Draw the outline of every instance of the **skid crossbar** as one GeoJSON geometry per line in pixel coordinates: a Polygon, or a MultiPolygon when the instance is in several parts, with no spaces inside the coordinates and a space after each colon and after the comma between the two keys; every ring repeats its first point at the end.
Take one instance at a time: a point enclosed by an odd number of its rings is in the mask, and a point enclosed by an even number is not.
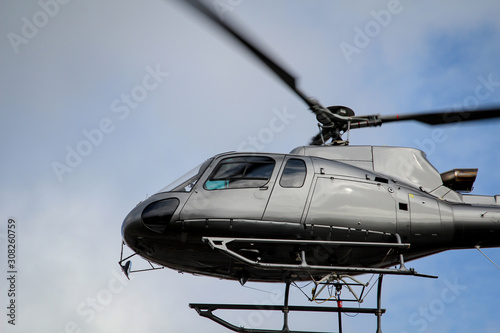
{"type": "MultiPolygon", "coordinates": [[[[208,311],[223,310],[258,310],[283,311],[286,307],[282,305],[240,304],[220,304],[198,303],[190,303],[189,306],[196,310],[208,311]]],[[[371,308],[343,307],[342,308],[321,306],[288,306],[289,311],[316,312],[330,312],[353,313],[369,313],[376,314],[379,309],[371,308]]],[[[385,313],[386,309],[381,309],[381,313],[385,313]]]]}

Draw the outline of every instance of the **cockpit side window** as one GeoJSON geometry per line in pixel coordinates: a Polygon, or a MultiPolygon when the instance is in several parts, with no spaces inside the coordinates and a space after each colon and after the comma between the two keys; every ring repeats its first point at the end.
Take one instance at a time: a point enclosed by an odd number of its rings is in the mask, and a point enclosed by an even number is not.
{"type": "Polygon", "coordinates": [[[306,175],[306,167],[305,162],[301,159],[289,159],[287,162],[280,180],[280,186],[287,188],[299,188],[303,186],[306,175]]]}
{"type": "Polygon", "coordinates": [[[243,157],[234,157],[223,159],[216,168],[205,183],[204,188],[208,190],[213,190],[233,188],[249,188],[260,187],[264,185],[269,181],[275,165],[275,160],[269,157],[263,156],[245,156],[243,157]]]}

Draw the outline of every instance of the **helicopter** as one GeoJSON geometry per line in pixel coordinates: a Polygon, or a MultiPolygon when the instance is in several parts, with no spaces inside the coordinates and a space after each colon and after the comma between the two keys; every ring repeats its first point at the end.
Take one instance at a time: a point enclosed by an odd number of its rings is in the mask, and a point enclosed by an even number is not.
{"type": "MultiPolygon", "coordinates": [[[[284,283],[286,288],[284,306],[279,308],[284,314],[283,332],[288,332],[287,315],[289,311],[324,311],[317,308],[305,309],[288,305],[288,292],[291,282],[314,280],[316,288],[311,298],[318,299],[316,292],[326,285],[343,287],[347,278],[366,273],[379,274],[379,295],[383,275],[387,274],[432,277],[407,268],[405,262],[452,249],[499,247],[500,196],[483,196],[464,194],[471,191],[477,173],[477,169],[455,169],[441,174],[428,162],[423,151],[410,148],[367,146],[351,146],[343,136],[355,129],[378,126],[390,122],[414,120],[433,125],[489,119],[500,117],[500,110],[496,108],[472,111],[439,112],[419,114],[357,116],[352,109],[342,106],[325,107],[305,94],[297,87],[295,78],[246,38],[242,32],[218,18],[216,14],[197,1],[187,2],[242,43],[288,86],[315,114],[320,129],[307,146],[297,147],[288,154],[233,152],[219,154],[209,159],[178,182],[165,188],[139,204],[127,215],[122,226],[123,241],[134,253],[154,264],[184,272],[246,282],[253,281],[284,283]]],[[[215,316],[212,311],[229,307],[221,304],[192,304],[199,314],[213,320],[234,331],[255,332],[260,330],[239,328],[215,316]]],[[[122,257],[119,262],[126,274],[131,272],[129,258],[122,257]]],[[[381,316],[384,310],[377,306],[371,313],[381,316]]],[[[340,313],[351,309],[325,308],[340,313]]],[[[253,309],[248,304],[232,308],[253,309]]]]}

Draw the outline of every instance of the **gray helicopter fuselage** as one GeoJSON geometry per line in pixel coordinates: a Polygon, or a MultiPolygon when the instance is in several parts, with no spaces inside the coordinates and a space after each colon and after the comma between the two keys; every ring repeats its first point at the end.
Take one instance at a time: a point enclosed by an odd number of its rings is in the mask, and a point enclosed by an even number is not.
{"type": "MultiPolygon", "coordinates": [[[[217,155],[203,164],[196,175],[185,182],[155,194],[132,210],[123,222],[122,233],[126,244],[145,259],[180,271],[240,280],[243,275],[257,281],[284,281],[284,272],[303,256],[303,262],[320,266],[389,267],[398,261],[398,253],[383,248],[368,246],[337,246],[338,242],[402,242],[411,245],[404,252],[405,259],[410,260],[450,249],[500,246],[500,196],[464,195],[444,186],[440,174],[427,160],[423,152],[409,148],[365,146],[325,147],[308,146],[296,148],[289,154],[254,153],[234,152],[217,155]],[[217,237],[234,240],[229,250],[234,256],[213,249],[217,237]],[[282,270],[269,270],[245,264],[245,260],[281,264],[282,270]],[[303,241],[315,241],[326,242],[314,246],[303,241]]],[[[309,279],[308,274],[292,269],[293,274],[286,279],[309,279]]]]}

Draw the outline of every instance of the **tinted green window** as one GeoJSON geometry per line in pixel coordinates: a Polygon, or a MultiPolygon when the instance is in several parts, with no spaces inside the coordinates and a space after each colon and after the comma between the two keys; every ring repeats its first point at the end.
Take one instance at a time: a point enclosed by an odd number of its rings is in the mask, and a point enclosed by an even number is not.
{"type": "Polygon", "coordinates": [[[300,159],[289,159],[287,162],[280,180],[280,186],[288,188],[299,188],[303,186],[306,175],[306,166],[304,161],[300,159]]]}
{"type": "Polygon", "coordinates": [[[274,159],[268,157],[254,156],[250,156],[244,157],[227,158],[221,161],[204,185],[205,189],[210,190],[233,188],[243,188],[260,187],[266,184],[269,180],[275,165],[274,159]]]}

